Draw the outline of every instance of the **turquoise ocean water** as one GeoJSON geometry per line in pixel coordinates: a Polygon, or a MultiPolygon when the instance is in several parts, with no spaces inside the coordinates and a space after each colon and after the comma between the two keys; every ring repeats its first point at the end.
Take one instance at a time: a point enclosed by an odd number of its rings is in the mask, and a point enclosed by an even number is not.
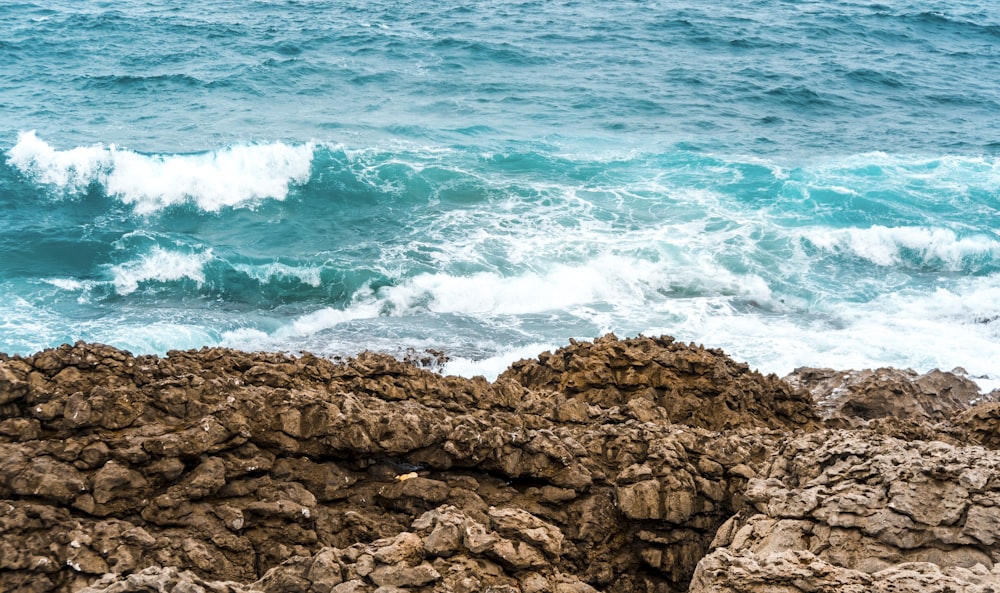
{"type": "Polygon", "coordinates": [[[23,354],[83,338],[147,354],[213,345],[334,355],[433,348],[451,356],[446,372],[493,375],[514,359],[612,331],[621,336],[664,333],[723,349],[761,370],[784,373],[796,366],[950,368],[961,365],[984,386],[1000,385],[1000,9],[993,1],[749,1],[729,4],[703,1],[437,1],[206,0],[195,4],[160,0],[11,2],[0,13],[0,351],[23,354]]]}

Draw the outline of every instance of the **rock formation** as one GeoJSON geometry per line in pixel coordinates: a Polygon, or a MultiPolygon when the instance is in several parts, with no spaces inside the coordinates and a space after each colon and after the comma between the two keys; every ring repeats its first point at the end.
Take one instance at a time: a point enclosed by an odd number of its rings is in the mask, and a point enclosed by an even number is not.
{"type": "Polygon", "coordinates": [[[444,376],[386,356],[366,353],[348,361],[213,349],[137,357],[106,346],[77,344],[22,357],[0,356],[0,592],[256,591],[302,593],[400,591],[613,592],[878,590],[918,591],[914,582],[978,592],[996,584],[1000,522],[1000,453],[995,453],[1000,411],[989,402],[970,408],[965,394],[924,407],[912,376],[900,377],[899,407],[925,410],[903,436],[867,417],[856,421],[821,418],[811,400],[817,372],[793,384],[751,371],[718,351],[677,343],[668,337],[621,340],[608,336],[517,363],[494,382],[444,376]]]}
{"type": "Polygon", "coordinates": [[[928,591],[933,581],[942,590],[990,590],[976,586],[1000,586],[1000,493],[1000,453],[974,446],[958,447],[937,441],[904,441],[882,435],[830,429],[786,439],[743,494],[750,504],[721,527],[712,546],[717,548],[700,563],[692,591],[763,591],[780,582],[789,591],[817,591],[815,580],[823,584],[818,590],[845,590],[928,591]],[[786,574],[775,582],[776,574],[786,574]]]}
{"type": "Polygon", "coordinates": [[[832,369],[799,368],[783,379],[794,386],[806,388],[814,398],[819,413],[828,424],[843,427],[858,427],[873,419],[890,417],[899,420],[922,422],[942,422],[973,405],[983,398],[977,385],[964,375],[936,370],[920,375],[913,371],[885,368],[854,371],[836,371],[832,369]]]}

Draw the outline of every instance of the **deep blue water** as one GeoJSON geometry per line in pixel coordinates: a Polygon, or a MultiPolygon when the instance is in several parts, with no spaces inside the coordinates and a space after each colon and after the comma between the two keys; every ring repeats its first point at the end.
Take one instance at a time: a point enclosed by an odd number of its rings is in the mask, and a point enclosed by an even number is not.
{"type": "Polygon", "coordinates": [[[965,368],[985,386],[1000,384],[1000,12],[993,2],[816,2],[764,0],[737,3],[616,1],[364,2],[210,0],[185,6],[163,0],[6,2],[0,15],[0,265],[0,351],[21,354],[79,339],[110,343],[140,353],[214,345],[346,356],[367,348],[397,353],[435,347],[453,356],[446,372],[494,374],[516,358],[611,331],[621,336],[662,333],[718,347],[764,371],[787,372],[795,366],[965,368]]]}

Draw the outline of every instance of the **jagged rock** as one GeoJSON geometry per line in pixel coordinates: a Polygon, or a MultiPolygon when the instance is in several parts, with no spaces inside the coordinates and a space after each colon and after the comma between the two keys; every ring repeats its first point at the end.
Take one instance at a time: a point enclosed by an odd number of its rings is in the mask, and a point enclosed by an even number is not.
{"type": "Polygon", "coordinates": [[[671,422],[717,430],[725,430],[740,426],[809,428],[816,417],[809,400],[774,376],[764,376],[750,370],[748,365],[734,362],[720,351],[676,343],[670,337],[619,340],[612,334],[589,343],[574,343],[553,353],[544,353],[535,360],[518,362],[500,376],[501,380],[513,380],[530,389],[562,394],[567,400],[556,400],[564,418],[584,422],[588,414],[577,401],[609,408],[621,405],[623,412],[642,421],[653,421],[660,417],[671,422]]]}
{"type": "MultiPolygon", "coordinates": [[[[87,589],[86,593],[104,593],[151,590],[201,590],[214,592],[317,593],[329,591],[463,591],[502,590],[506,586],[515,591],[521,582],[527,590],[589,593],[593,589],[572,576],[553,569],[536,551],[537,565],[523,564],[539,570],[511,574],[491,559],[492,550],[475,552],[458,540],[450,558],[435,557],[426,551],[428,538],[442,525],[454,525],[491,534],[493,542],[508,542],[513,548],[527,546],[524,541],[506,540],[452,506],[444,506],[426,513],[413,522],[412,530],[366,544],[357,544],[345,549],[325,547],[313,555],[294,557],[268,571],[260,580],[245,584],[204,580],[191,572],[171,569],[150,568],[133,575],[106,575],[87,589]]],[[[543,522],[530,515],[523,516],[514,509],[495,509],[495,515],[502,517],[519,516],[519,520],[535,525],[543,522]]]]}
{"type": "Polygon", "coordinates": [[[573,392],[558,393],[513,370],[493,383],[440,375],[370,352],[342,365],[307,355],[300,357],[216,349],[136,357],[105,346],[76,344],[25,357],[0,357],[0,501],[1,583],[11,591],[73,591],[111,571],[123,577],[106,586],[119,586],[146,569],[175,568],[180,572],[154,573],[180,583],[185,570],[203,581],[284,591],[307,590],[311,581],[336,590],[391,588],[476,591],[488,586],[550,591],[586,591],[588,586],[621,592],[683,589],[718,527],[743,505],[741,491],[779,438],[775,430],[815,427],[808,396],[729,360],[720,352],[679,345],[668,338],[625,340],[608,337],[596,342],[589,356],[583,343],[557,354],[571,366],[561,375],[573,392]],[[587,381],[604,366],[620,379],[613,390],[599,396],[587,381]],[[649,510],[638,510],[635,491],[649,489],[649,510]],[[730,428],[721,435],[703,427],[716,425],[730,428]],[[439,517],[422,527],[427,512],[439,517]]]}
{"type": "Polygon", "coordinates": [[[986,593],[1000,588],[1000,568],[988,569],[980,564],[971,568],[951,567],[943,568],[935,564],[924,562],[898,564],[871,574],[838,566],[825,561],[808,551],[794,550],[775,552],[765,556],[751,553],[735,553],[727,549],[719,549],[703,559],[692,581],[690,593],[978,593],[986,593]]]}
{"type": "Polygon", "coordinates": [[[190,572],[173,567],[150,567],[131,575],[109,574],[97,580],[88,587],[79,589],[78,593],[121,593],[145,591],[162,591],[220,593],[248,593],[249,588],[234,582],[207,581],[190,572]]]}
{"type": "Polygon", "coordinates": [[[736,516],[719,532],[713,545],[721,548],[700,562],[691,591],[757,591],[768,584],[797,582],[789,591],[839,590],[945,590],[949,586],[972,591],[980,582],[1000,585],[1000,573],[989,572],[1000,560],[1000,550],[994,545],[1000,538],[1000,515],[996,511],[1000,498],[1000,453],[973,446],[959,447],[939,442],[903,441],[872,432],[840,430],[790,437],[765,466],[759,477],[750,480],[745,496],[752,506],[736,516]],[[921,579],[899,576],[913,570],[914,563],[932,563],[921,579]],[[929,589],[912,584],[924,580],[929,589]],[[971,573],[981,574],[981,580],[972,579],[971,573]]]}
{"type": "MultiPolygon", "coordinates": [[[[960,412],[953,419],[953,423],[963,439],[968,442],[978,444],[993,449],[1000,449],[1000,401],[989,401],[975,406],[971,409],[960,412]]],[[[999,392],[993,391],[990,396],[1000,396],[999,392]]]]}
{"type": "Polygon", "coordinates": [[[786,382],[810,392],[824,421],[831,427],[847,428],[864,426],[872,419],[889,418],[895,421],[909,421],[935,423],[950,419],[956,413],[967,409],[984,397],[977,385],[965,376],[936,369],[922,375],[910,370],[884,368],[855,371],[837,371],[825,368],[799,368],[783,378],[786,382]]]}
{"type": "MultiPolygon", "coordinates": [[[[808,392],[734,362],[719,351],[680,344],[667,337],[623,340],[608,336],[517,363],[496,381],[447,377],[371,352],[340,364],[314,357],[208,349],[139,357],[105,346],[76,343],[22,358],[0,355],[0,592],[130,591],[287,592],[412,592],[671,593],[686,590],[700,563],[696,586],[729,588],[726,565],[752,576],[748,583],[800,586],[780,573],[787,569],[825,586],[888,583],[992,583],[995,554],[1000,528],[992,509],[1000,507],[992,451],[938,443],[893,441],[885,430],[822,432],[808,392]]],[[[999,413],[982,403],[925,434],[994,446],[999,413]]]]}

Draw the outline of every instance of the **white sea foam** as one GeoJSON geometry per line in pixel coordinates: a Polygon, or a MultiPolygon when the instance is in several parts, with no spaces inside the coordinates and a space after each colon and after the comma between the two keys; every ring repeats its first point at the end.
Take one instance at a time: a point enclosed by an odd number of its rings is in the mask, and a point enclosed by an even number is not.
{"type": "Polygon", "coordinates": [[[220,336],[199,324],[165,321],[152,321],[148,323],[129,323],[110,328],[102,327],[90,328],[84,339],[115,345],[135,353],[157,352],[162,353],[174,349],[180,350],[200,348],[204,346],[217,344],[220,336]]]}
{"type": "Polygon", "coordinates": [[[80,192],[95,182],[107,193],[131,205],[141,214],[148,214],[169,206],[191,201],[203,210],[210,211],[251,204],[263,199],[285,200],[292,185],[305,183],[309,178],[314,150],[314,144],[291,146],[281,143],[237,145],[205,153],[178,155],[146,155],[115,146],[97,145],[58,151],[30,131],[19,133],[17,144],[8,151],[9,162],[40,183],[49,184],[70,192],[80,192]]]}
{"type": "Polygon", "coordinates": [[[1000,276],[964,280],[952,288],[890,293],[869,302],[836,301],[815,306],[814,310],[779,316],[736,310],[715,299],[675,300],[665,304],[672,315],[658,323],[665,308],[652,313],[647,333],[669,333],[683,340],[720,347],[736,359],[747,361],[762,371],[785,374],[800,366],[820,366],[841,369],[855,369],[891,366],[925,372],[934,368],[949,370],[961,366],[986,391],[1000,386],[1000,374],[996,367],[1000,350],[1000,276]]]}
{"type": "Polygon", "coordinates": [[[19,133],[17,144],[8,151],[9,162],[26,174],[34,177],[40,182],[74,190],[84,189],[98,176],[107,163],[109,150],[101,146],[81,147],[63,151],[57,150],[36,136],[34,131],[19,133]]]}
{"type": "Polygon", "coordinates": [[[349,354],[351,345],[377,348],[382,341],[387,349],[435,347],[449,349],[458,344],[477,342],[483,327],[487,333],[506,327],[515,335],[538,336],[527,345],[462,346],[479,354],[475,356],[454,355],[443,371],[458,374],[482,374],[492,378],[514,361],[563,344],[544,342],[537,325],[557,327],[561,323],[590,328],[586,334],[569,337],[589,338],[620,328],[624,322],[630,329],[648,327],[649,317],[669,315],[655,305],[676,301],[664,295],[683,281],[701,283],[700,290],[721,291],[747,299],[770,299],[770,291],[762,279],[753,275],[736,275],[717,268],[711,279],[697,279],[694,269],[682,271],[659,263],[623,256],[605,255],[577,265],[556,265],[545,271],[526,271],[511,278],[487,271],[466,276],[446,273],[423,274],[377,290],[363,286],[345,308],[325,307],[298,317],[271,331],[245,327],[223,333],[223,344],[242,348],[290,350],[305,347],[328,353],[349,354]],[[425,319],[428,314],[435,315],[435,326],[448,322],[454,341],[428,341],[420,329],[408,328],[415,320],[425,319]],[[396,339],[372,334],[357,341],[358,326],[377,332],[381,327],[396,339]]]}
{"type": "Polygon", "coordinates": [[[113,278],[112,282],[116,292],[121,295],[127,295],[136,291],[143,282],[169,282],[187,278],[199,284],[205,282],[204,265],[214,258],[211,250],[193,253],[183,253],[170,251],[155,246],[151,251],[137,259],[113,266],[110,270],[113,278]]]}
{"type": "Polygon", "coordinates": [[[908,197],[920,203],[931,204],[955,200],[962,201],[968,198],[971,189],[996,187],[1000,182],[1000,159],[988,156],[947,155],[936,157],[909,155],[894,155],[878,152],[843,157],[815,163],[799,172],[805,176],[808,186],[814,189],[830,189],[842,194],[845,189],[853,196],[864,194],[865,190],[873,189],[879,193],[889,192],[898,197],[908,197]]]}
{"type": "Polygon", "coordinates": [[[812,244],[821,249],[832,252],[845,252],[865,259],[879,266],[898,265],[904,261],[903,250],[914,251],[923,263],[930,263],[938,259],[949,271],[963,270],[965,259],[979,256],[1000,257],[1000,241],[990,236],[982,234],[959,238],[951,229],[916,227],[888,227],[877,225],[867,228],[831,229],[827,228],[817,228],[806,231],[804,235],[812,244]]]}
{"type": "Polygon", "coordinates": [[[609,300],[618,294],[625,298],[626,287],[614,285],[617,278],[604,277],[596,269],[585,267],[558,266],[547,275],[529,273],[513,278],[505,278],[494,272],[483,272],[468,276],[454,276],[447,274],[422,274],[403,284],[381,290],[378,295],[392,306],[393,310],[402,312],[423,309],[438,313],[509,315],[525,314],[562,309],[589,302],[609,300]]]}
{"type": "Polygon", "coordinates": [[[92,287],[94,283],[92,282],[86,282],[70,278],[45,278],[40,281],[49,284],[64,291],[74,291],[85,290],[92,287]]]}
{"type": "Polygon", "coordinates": [[[293,266],[277,262],[257,265],[245,264],[233,264],[233,269],[244,274],[253,279],[263,283],[276,279],[294,278],[313,287],[320,287],[321,281],[322,266],[293,266]]]}
{"type": "Polygon", "coordinates": [[[551,351],[567,344],[549,344],[537,342],[528,345],[505,349],[493,356],[480,359],[457,357],[449,359],[444,365],[440,372],[447,375],[456,375],[465,377],[482,376],[490,380],[495,380],[497,376],[509,368],[513,363],[523,359],[531,359],[546,351],[551,351]]]}
{"type": "Polygon", "coordinates": [[[281,348],[275,345],[275,340],[265,331],[253,328],[248,328],[244,327],[222,332],[221,338],[219,344],[222,346],[249,351],[260,350],[278,350],[281,348]]]}
{"type": "Polygon", "coordinates": [[[492,380],[514,361],[565,345],[567,338],[591,339],[611,330],[623,336],[670,334],[681,340],[722,348],[733,358],[749,362],[753,368],[782,375],[800,366],[825,366],[842,369],[892,366],[925,372],[936,367],[947,371],[962,365],[985,392],[1000,385],[995,363],[1000,358],[1000,277],[973,279],[957,288],[893,293],[863,304],[843,301],[822,304],[786,315],[743,304],[746,299],[713,295],[659,299],[647,295],[634,301],[575,306],[553,310],[550,316],[526,312],[520,297],[503,306],[518,313],[502,314],[464,306],[465,313],[441,314],[437,323],[450,319],[447,330],[432,339],[413,322],[423,316],[413,309],[388,316],[377,300],[338,309],[326,308],[300,317],[273,333],[255,329],[235,330],[224,335],[223,344],[242,348],[290,350],[305,348],[324,354],[352,355],[364,347],[396,352],[406,347],[443,349],[451,358],[441,372],[466,376],[483,375],[492,380]],[[468,346],[499,328],[521,337],[514,342],[468,346]]]}
{"type": "Polygon", "coordinates": [[[339,325],[353,320],[374,318],[379,316],[379,307],[372,303],[362,303],[350,307],[345,310],[327,307],[305,315],[301,316],[288,325],[279,330],[275,335],[282,338],[296,336],[310,335],[339,325]]]}
{"type": "Polygon", "coordinates": [[[544,271],[526,271],[516,276],[505,277],[495,272],[482,272],[466,276],[445,273],[421,274],[397,285],[380,289],[375,296],[393,314],[399,315],[422,311],[471,315],[521,315],[570,310],[583,305],[600,304],[621,310],[644,309],[650,299],[669,291],[698,284],[701,290],[721,291],[765,300],[770,298],[770,292],[763,280],[754,275],[733,274],[714,264],[706,258],[684,263],[684,267],[619,255],[603,255],[579,264],[556,264],[544,271]],[[711,269],[715,274],[705,274],[706,268],[711,269]]]}
{"type": "Polygon", "coordinates": [[[49,309],[28,301],[24,298],[15,296],[6,302],[4,313],[0,318],[0,352],[36,352],[66,339],[61,333],[61,319],[49,309]]]}

